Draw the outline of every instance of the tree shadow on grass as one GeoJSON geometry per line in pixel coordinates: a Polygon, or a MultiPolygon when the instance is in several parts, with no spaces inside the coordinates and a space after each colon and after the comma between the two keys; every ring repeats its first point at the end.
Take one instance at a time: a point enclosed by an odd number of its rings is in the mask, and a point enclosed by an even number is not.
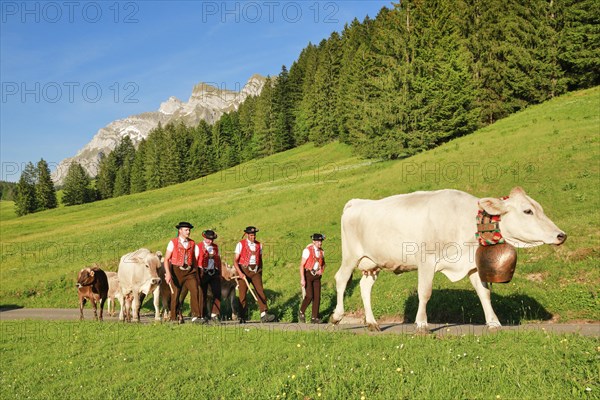
{"type": "MultiPolygon", "coordinates": [[[[427,312],[428,322],[435,323],[485,324],[485,319],[480,300],[474,290],[465,290],[442,289],[433,291],[427,306],[427,312]]],[[[546,321],[552,319],[552,314],[547,310],[536,300],[529,296],[521,294],[501,295],[492,293],[491,298],[493,308],[501,323],[507,325],[519,325],[525,321],[534,320],[546,321]]],[[[416,291],[410,295],[405,304],[404,317],[404,323],[411,323],[415,321],[418,305],[418,296],[416,291]]]]}

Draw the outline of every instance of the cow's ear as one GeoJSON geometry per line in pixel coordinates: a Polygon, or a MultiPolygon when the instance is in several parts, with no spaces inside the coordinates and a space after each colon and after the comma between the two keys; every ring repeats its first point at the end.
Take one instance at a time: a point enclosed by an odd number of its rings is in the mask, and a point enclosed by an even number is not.
{"type": "Polygon", "coordinates": [[[93,277],[95,273],[95,271],[94,270],[90,270],[90,276],[93,277]]]}
{"type": "Polygon", "coordinates": [[[480,208],[487,212],[488,214],[493,215],[501,215],[506,213],[507,209],[503,201],[503,200],[495,198],[481,198],[478,203],[480,208]]]}
{"type": "Polygon", "coordinates": [[[512,189],[509,196],[512,197],[519,195],[526,195],[526,194],[523,188],[519,186],[517,186],[512,189]]]}

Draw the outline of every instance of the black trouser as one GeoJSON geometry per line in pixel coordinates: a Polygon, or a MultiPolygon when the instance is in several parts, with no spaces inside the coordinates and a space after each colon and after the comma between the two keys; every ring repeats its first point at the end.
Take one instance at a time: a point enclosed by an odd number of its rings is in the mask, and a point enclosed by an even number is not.
{"type": "Polygon", "coordinates": [[[206,269],[201,271],[200,280],[201,299],[200,303],[201,309],[201,316],[205,318],[204,312],[208,305],[207,303],[208,295],[208,286],[210,285],[213,296],[212,314],[220,315],[221,291],[221,276],[220,271],[214,268],[214,274],[211,276],[206,269]]]}
{"type": "Polygon", "coordinates": [[[306,270],[304,271],[305,283],[306,295],[303,301],[300,310],[304,314],[306,309],[312,300],[312,319],[318,318],[319,309],[320,305],[321,287],[321,274],[313,275],[310,271],[306,270]]]}

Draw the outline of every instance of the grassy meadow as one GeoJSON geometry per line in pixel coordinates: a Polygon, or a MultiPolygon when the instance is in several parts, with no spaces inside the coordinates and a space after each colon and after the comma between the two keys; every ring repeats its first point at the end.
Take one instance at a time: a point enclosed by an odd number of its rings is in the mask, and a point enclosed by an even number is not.
{"type": "Polygon", "coordinates": [[[221,327],[161,324],[149,325],[85,322],[2,321],[0,344],[3,367],[0,376],[0,398],[151,398],[159,394],[161,398],[240,399],[496,399],[597,399],[600,350],[597,339],[575,335],[554,335],[539,331],[503,332],[480,336],[464,336],[360,335],[338,332],[257,329],[252,324],[221,327]]]}
{"type": "MultiPolygon", "coordinates": [[[[271,309],[282,321],[295,321],[300,298],[298,265],[301,252],[313,232],[322,232],[328,237],[324,243],[328,264],[325,275],[321,311],[326,318],[335,306],[333,277],[340,262],[340,218],[344,203],[353,198],[377,198],[420,190],[452,188],[466,191],[481,197],[507,195],[513,186],[521,186],[544,207],[545,213],[568,234],[568,241],[561,247],[546,246],[520,251],[515,277],[510,284],[494,285],[492,303],[502,323],[551,320],[557,321],[600,320],[599,220],[600,216],[599,170],[600,162],[600,91],[599,87],[569,94],[523,111],[467,136],[450,141],[433,150],[403,160],[385,161],[359,159],[352,154],[350,147],[337,143],[316,148],[311,144],[176,186],[74,207],[63,207],[18,218],[10,211],[11,203],[0,202],[1,225],[0,306],[49,307],[76,307],[77,299],[74,283],[78,269],[95,263],[107,270],[116,270],[119,256],[142,247],[164,251],[168,240],[176,235],[174,224],[186,219],[196,226],[191,237],[200,238],[201,229],[215,229],[227,262],[232,262],[234,248],[246,225],[256,225],[260,230],[257,238],[265,244],[264,282],[271,309]]],[[[484,323],[483,313],[476,294],[467,279],[454,284],[438,273],[428,310],[430,322],[484,323]]],[[[384,272],[373,289],[373,307],[376,318],[414,321],[417,305],[416,272],[397,276],[384,272]]],[[[362,307],[356,276],[348,291],[347,310],[360,315],[362,307]]],[[[256,319],[259,311],[253,306],[253,315],[256,319]]]]}

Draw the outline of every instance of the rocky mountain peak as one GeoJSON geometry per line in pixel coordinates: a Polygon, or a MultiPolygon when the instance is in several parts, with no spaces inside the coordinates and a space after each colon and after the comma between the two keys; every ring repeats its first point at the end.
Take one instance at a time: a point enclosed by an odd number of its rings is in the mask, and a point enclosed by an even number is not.
{"type": "Polygon", "coordinates": [[[124,136],[129,136],[135,146],[148,136],[149,132],[160,124],[165,125],[171,122],[182,122],[189,126],[193,126],[204,120],[211,124],[217,121],[224,113],[237,110],[240,104],[249,96],[255,96],[259,95],[266,80],[262,75],[254,74],[243,87],[233,90],[213,84],[202,82],[195,85],[188,101],[184,102],[173,96],[161,104],[158,110],[135,115],[114,121],[99,130],[88,144],[83,147],[75,156],[61,161],[52,175],[53,180],[58,185],[62,184],[71,162],[79,162],[91,177],[95,177],[98,172],[101,154],[105,155],[111,152],[124,136]]]}

